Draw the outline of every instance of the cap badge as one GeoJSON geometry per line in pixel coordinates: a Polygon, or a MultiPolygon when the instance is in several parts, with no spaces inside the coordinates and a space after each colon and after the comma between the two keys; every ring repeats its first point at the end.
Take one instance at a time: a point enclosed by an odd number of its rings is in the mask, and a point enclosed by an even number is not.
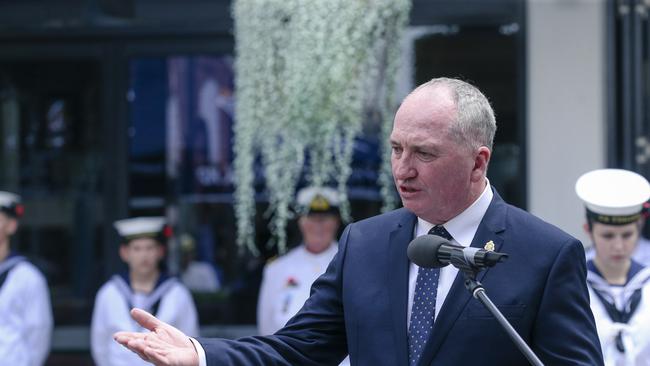
{"type": "Polygon", "coordinates": [[[319,195],[318,195],[311,201],[310,205],[310,209],[314,211],[327,211],[330,207],[329,203],[323,196],[319,195]]]}

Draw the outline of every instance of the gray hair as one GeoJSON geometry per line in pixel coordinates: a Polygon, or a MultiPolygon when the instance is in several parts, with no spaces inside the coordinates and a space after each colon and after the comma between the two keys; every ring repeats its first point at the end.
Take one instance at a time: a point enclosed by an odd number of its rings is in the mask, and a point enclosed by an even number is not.
{"type": "Polygon", "coordinates": [[[494,112],[488,100],[485,96],[479,89],[472,85],[459,79],[447,78],[435,78],[416,88],[413,93],[423,88],[438,87],[442,86],[448,88],[452,93],[457,110],[456,119],[450,127],[449,133],[460,142],[466,144],[470,148],[475,149],[481,146],[485,146],[492,150],[493,142],[496,131],[496,122],[494,112]]]}

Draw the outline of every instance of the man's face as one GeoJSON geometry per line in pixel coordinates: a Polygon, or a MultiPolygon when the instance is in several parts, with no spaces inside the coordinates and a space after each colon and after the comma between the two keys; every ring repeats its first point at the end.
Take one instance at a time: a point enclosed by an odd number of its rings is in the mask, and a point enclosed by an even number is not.
{"type": "Polygon", "coordinates": [[[322,214],[312,214],[301,216],[298,222],[303,239],[304,244],[307,250],[313,253],[320,253],[327,249],[335,239],[339,225],[339,220],[337,216],[332,214],[322,214]]]}
{"type": "Polygon", "coordinates": [[[150,275],[154,273],[158,270],[158,263],[163,258],[164,250],[162,246],[155,240],[151,238],[139,238],[130,241],[128,244],[120,246],[120,255],[123,261],[127,263],[131,272],[138,275],[150,275]]]}
{"type": "Polygon", "coordinates": [[[592,240],[595,247],[598,262],[609,267],[616,267],[627,264],[630,259],[639,239],[640,227],[638,223],[632,223],[625,225],[610,225],[594,222],[590,234],[592,240]]]}
{"type": "Polygon", "coordinates": [[[395,117],[394,125],[390,138],[392,149],[391,161],[394,180],[404,206],[421,218],[434,224],[442,224],[453,218],[470,205],[477,197],[477,183],[483,176],[489,158],[489,150],[485,147],[480,149],[485,156],[485,167],[477,169],[477,152],[461,145],[449,135],[449,127],[457,114],[450,90],[439,87],[432,90],[421,90],[409,96],[401,105],[395,117]]]}

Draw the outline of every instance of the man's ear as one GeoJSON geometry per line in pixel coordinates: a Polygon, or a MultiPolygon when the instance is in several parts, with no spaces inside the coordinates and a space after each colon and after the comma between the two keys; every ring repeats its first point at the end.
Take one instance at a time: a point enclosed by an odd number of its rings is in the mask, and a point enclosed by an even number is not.
{"type": "Polygon", "coordinates": [[[588,223],[585,222],[583,225],[583,229],[587,235],[591,236],[591,234],[592,234],[590,229],[588,223]]]}
{"type": "Polygon", "coordinates": [[[162,245],[163,244],[158,244],[158,259],[161,260],[165,257],[167,249],[166,246],[162,245]]]}
{"type": "Polygon", "coordinates": [[[474,166],[472,171],[472,175],[471,177],[474,182],[478,181],[486,176],[488,164],[491,156],[491,152],[489,148],[485,146],[480,146],[476,152],[474,158],[474,166]]]}
{"type": "Polygon", "coordinates": [[[301,215],[300,217],[299,215],[297,222],[300,229],[303,230],[304,224],[305,226],[306,219],[306,215],[301,215]]]}
{"type": "Polygon", "coordinates": [[[124,262],[128,262],[129,257],[128,254],[128,244],[120,244],[119,249],[119,253],[120,257],[124,262]]]}
{"type": "Polygon", "coordinates": [[[341,226],[342,222],[341,218],[339,217],[341,216],[337,216],[335,217],[336,225],[337,229],[341,226]]]}

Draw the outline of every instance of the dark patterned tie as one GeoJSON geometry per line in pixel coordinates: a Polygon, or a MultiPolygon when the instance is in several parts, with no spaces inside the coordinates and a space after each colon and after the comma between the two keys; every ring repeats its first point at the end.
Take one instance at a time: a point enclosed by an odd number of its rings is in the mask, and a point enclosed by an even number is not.
{"type": "MultiPolygon", "coordinates": [[[[419,268],[417,276],[411,315],[408,338],[409,346],[409,366],[417,365],[421,356],[422,352],[431,333],[434,321],[438,283],[440,268],[419,268]]],[[[427,233],[440,236],[448,240],[452,240],[451,236],[443,226],[435,226],[427,233]]]]}

